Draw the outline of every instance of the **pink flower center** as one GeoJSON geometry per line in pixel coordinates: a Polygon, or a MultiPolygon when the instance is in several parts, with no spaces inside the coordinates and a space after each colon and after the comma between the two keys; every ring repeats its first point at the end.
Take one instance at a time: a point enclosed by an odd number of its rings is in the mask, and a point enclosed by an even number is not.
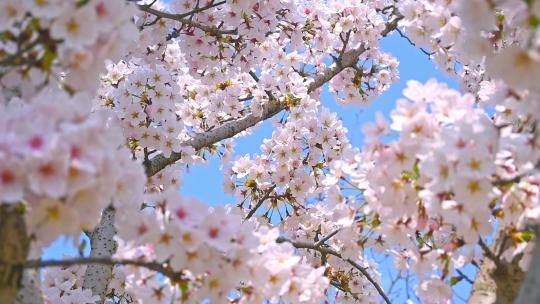
{"type": "Polygon", "coordinates": [[[4,185],[8,184],[12,184],[15,180],[15,175],[12,171],[8,170],[5,170],[1,173],[0,178],[0,179],[4,185]]]}
{"type": "Polygon", "coordinates": [[[43,144],[43,139],[39,136],[35,136],[30,139],[29,144],[32,149],[37,149],[35,150],[42,148],[43,144]]]}
{"type": "Polygon", "coordinates": [[[216,227],[212,228],[211,228],[208,233],[209,237],[213,239],[217,238],[219,234],[219,228],[214,228],[216,227]]]}
{"type": "Polygon", "coordinates": [[[81,155],[82,154],[82,150],[77,146],[72,146],[71,150],[71,154],[72,158],[79,158],[81,155]]]}
{"type": "Polygon", "coordinates": [[[43,164],[40,168],[39,166],[39,171],[41,175],[46,176],[51,176],[55,174],[56,170],[53,164],[49,163],[48,163],[44,165],[43,164]]]}
{"type": "Polygon", "coordinates": [[[100,17],[107,15],[107,12],[105,4],[102,2],[95,6],[97,15],[100,17]]]}
{"type": "Polygon", "coordinates": [[[145,234],[148,230],[147,226],[143,223],[144,224],[139,225],[137,229],[138,234],[141,235],[145,234]]]}
{"type": "Polygon", "coordinates": [[[188,214],[187,213],[183,208],[179,208],[176,212],[177,213],[175,213],[178,218],[181,219],[181,220],[186,218],[188,214]]]}

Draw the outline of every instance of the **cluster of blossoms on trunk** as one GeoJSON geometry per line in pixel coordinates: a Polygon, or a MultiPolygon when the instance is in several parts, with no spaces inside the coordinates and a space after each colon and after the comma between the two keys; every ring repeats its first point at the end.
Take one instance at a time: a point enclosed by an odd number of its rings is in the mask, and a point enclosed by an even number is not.
{"type": "Polygon", "coordinates": [[[487,256],[484,241],[500,234],[509,240],[499,256],[527,270],[534,247],[532,226],[540,221],[540,142],[538,136],[540,77],[540,1],[515,0],[376,0],[372,1],[264,0],[205,1],[3,0],[0,4],[0,203],[22,209],[33,258],[62,234],[76,238],[83,230],[93,239],[103,209],[114,207],[115,253],[105,257],[114,268],[108,277],[92,277],[107,283],[106,291],[84,286],[92,275],[86,262],[44,269],[39,291],[45,303],[168,303],[177,302],[248,303],[269,302],[316,303],[331,299],[337,303],[378,303],[385,296],[377,257],[390,255],[399,274],[412,272],[419,282],[413,289],[423,303],[449,303],[453,295],[452,285],[465,278],[459,270],[487,256]],[[381,114],[363,127],[365,138],[361,149],[353,147],[341,119],[325,106],[324,90],[342,106],[367,105],[400,80],[398,59],[378,46],[381,39],[394,31],[419,48],[445,72],[459,80],[464,94],[436,81],[409,81],[389,118],[381,114]],[[225,192],[234,195],[233,204],[210,207],[194,198],[180,196],[181,178],[191,167],[221,157],[225,192]],[[235,139],[249,135],[260,122],[271,119],[274,131],[255,154],[235,155],[235,139]]]}

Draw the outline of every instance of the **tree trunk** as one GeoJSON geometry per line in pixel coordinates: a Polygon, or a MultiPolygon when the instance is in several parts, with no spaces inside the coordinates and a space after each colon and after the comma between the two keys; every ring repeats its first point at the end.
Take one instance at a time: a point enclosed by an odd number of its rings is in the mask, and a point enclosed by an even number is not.
{"type": "Polygon", "coordinates": [[[519,304],[540,303],[540,236],[540,226],[537,225],[535,228],[536,236],[535,247],[532,259],[528,268],[526,277],[522,287],[520,291],[518,299],[515,303],[519,304]]]}
{"type": "MultiPolygon", "coordinates": [[[[508,263],[503,261],[497,266],[490,258],[485,258],[476,277],[471,294],[467,303],[474,304],[490,304],[494,303],[501,304],[511,304],[516,299],[522,282],[524,278],[524,274],[523,272],[516,263],[508,263]]],[[[537,302],[526,302],[529,303],[539,303],[537,302]]]]}
{"type": "Polygon", "coordinates": [[[486,254],[475,280],[468,303],[473,304],[511,304],[516,299],[525,275],[518,265],[519,257],[512,262],[508,262],[495,256],[489,257],[493,253],[503,252],[505,248],[501,249],[501,246],[507,247],[510,241],[505,241],[506,236],[501,233],[499,233],[490,250],[491,254],[486,254]]]}
{"type": "Polygon", "coordinates": [[[33,269],[24,269],[21,285],[21,287],[18,291],[16,300],[16,304],[44,304],[43,296],[41,288],[41,284],[40,271],[33,269]]]}
{"type": "MultiPolygon", "coordinates": [[[[111,205],[103,210],[100,223],[98,225],[89,235],[91,243],[91,248],[90,257],[102,258],[111,257],[117,251],[117,245],[114,239],[116,232],[114,225],[115,210],[111,205]]],[[[83,287],[85,289],[91,289],[94,295],[99,295],[101,299],[101,303],[103,303],[105,298],[108,286],[112,276],[112,265],[107,265],[91,264],[87,266],[84,278],[83,287]]]]}
{"type": "Polygon", "coordinates": [[[4,263],[15,263],[24,262],[28,254],[30,241],[28,237],[24,220],[24,211],[20,209],[18,204],[0,204],[0,261],[5,262],[0,264],[0,303],[10,304],[15,303],[17,292],[21,284],[21,280],[23,272],[22,267],[15,267],[4,263]]]}

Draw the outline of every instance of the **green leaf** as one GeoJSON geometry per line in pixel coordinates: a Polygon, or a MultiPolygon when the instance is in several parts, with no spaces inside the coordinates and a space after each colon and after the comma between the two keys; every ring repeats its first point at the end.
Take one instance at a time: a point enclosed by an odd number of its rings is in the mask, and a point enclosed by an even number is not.
{"type": "Polygon", "coordinates": [[[87,245],[87,241],[88,240],[84,239],[79,243],[77,250],[78,248],[78,252],[80,256],[84,256],[84,252],[87,245]]]}
{"type": "Polygon", "coordinates": [[[182,301],[187,301],[188,297],[188,293],[189,289],[188,282],[187,280],[181,280],[178,285],[180,288],[182,297],[182,301]]]}
{"type": "Polygon", "coordinates": [[[381,222],[379,217],[377,213],[372,220],[371,222],[371,226],[374,228],[378,227],[379,225],[380,227],[381,222]]]}
{"type": "Polygon", "coordinates": [[[89,1],[90,0],[80,0],[78,1],[77,1],[76,5],[79,7],[86,5],[89,1]]]}
{"type": "Polygon", "coordinates": [[[23,214],[26,212],[26,204],[24,202],[20,202],[16,205],[16,209],[15,210],[20,213],[23,214]]]}
{"type": "Polygon", "coordinates": [[[463,278],[463,276],[453,276],[452,278],[451,276],[450,282],[450,286],[453,286],[460,282],[463,278]]]}
{"type": "Polygon", "coordinates": [[[520,231],[512,233],[511,236],[514,241],[519,243],[524,242],[528,242],[534,239],[535,235],[535,233],[534,232],[530,230],[525,230],[527,231],[520,231]]]}
{"type": "Polygon", "coordinates": [[[56,59],[56,54],[48,48],[47,48],[41,60],[41,65],[42,69],[48,72],[50,72],[55,59],[56,59]]]}
{"type": "Polygon", "coordinates": [[[537,18],[539,17],[533,15],[529,17],[529,26],[536,29],[540,24],[540,18],[537,18]]]}

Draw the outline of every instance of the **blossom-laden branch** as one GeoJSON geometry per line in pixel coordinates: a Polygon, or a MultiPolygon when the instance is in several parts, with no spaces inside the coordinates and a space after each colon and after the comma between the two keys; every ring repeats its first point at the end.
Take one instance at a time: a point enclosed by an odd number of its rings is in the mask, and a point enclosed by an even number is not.
{"type": "Polygon", "coordinates": [[[319,245],[307,242],[302,242],[294,241],[284,237],[280,237],[275,241],[278,243],[283,243],[287,242],[294,246],[295,248],[299,249],[303,249],[314,250],[321,253],[321,254],[332,255],[341,259],[345,261],[362,273],[370,283],[374,286],[377,291],[387,304],[391,304],[390,300],[382,288],[373,278],[366,269],[351,259],[347,258],[347,259],[343,258],[340,253],[330,248],[326,247],[319,246],[319,245]]]}
{"type": "Polygon", "coordinates": [[[200,23],[187,18],[188,17],[194,14],[211,8],[216,7],[225,3],[225,1],[220,1],[194,10],[187,13],[177,14],[170,13],[158,10],[151,7],[151,5],[137,5],[140,10],[160,18],[171,19],[179,22],[199,29],[207,33],[211,34],[215,36],[230,35],[234,35],[238,34],[238,30],[236,29],[223,30],[215,26],[211,26],[200,23]]]}
{"type": "MultiPolygon", "coordinates": [[[[61,260],[28,260],[24,262],[4,261],[0,261],[0,265],[4,267],[32,269],[51,267],[68,267],[76,265],[85,265],[120,266],[131,266],[142,267],[159,273],[167,277],[172,280],[178,280],[183,278],[183,272],[178,272],[173,270],[165,264],[140,260],[122,259],[116,259],[109,257],[84,257],[61,260]]],[[[373,278],[366,269],[351,259],[344,259],[341,254],[331,248],[319,246],[316,244],[305,242],[298,242],[280,236],[276,241],[278,243],[288,242],[298,249],[306,249],[318,251],[322,254],[331,255],[341,258],[363,274],[367,279],[374,286],[386,303],[391,304],[390,300],[381,287],[373,278]]]]}
{"type": "Polygon", "coordinates": [[[33,269],[49,267],[69,267],[77,265],[95,265],[118,266],[131,266],[142,267],[159,273],[173,280],[181,279],[184,275],[180,272],[177,272],[166,266],[160,263],[154,262],[149,262],[141,260],[121,259],[116,259],[108,257],[83,257],[81,258],[74,258],[62,260],[28,260],[24,262],[0,261],[0,265],[14,267],[29,269],[33,269]]]}
{"type": "MultiPolygon", "coordinates": [[[[286,108],[286,105],[275,100],[271,100],[262,105],[262,114],[258,115],[251,113],[239,119],[225,124],[219,127],[204,133],[197,134],[187,141],[183,143],[183,146],[191,147],[197,150],[210,146],[224,139],[230,138],[249,128],[254,126],[259,123],[272,117],[286,108]]],[[[320,88],[342,71],[357,64],[360,55],[367,51],[365,44],[360,44],[359,46],[343,53],[343,55],[331,65],[321,72],[313,79],[307,83],[308,87],[308,94],[313,92],[320,88]]],[[[148,177],[151,177],[169,165],[173,164],[181,158],[182,154],[174,152],[167,158],[161,154],[157,155],[147,162],[145,162],[145,168],[148,177]]],[[[396,12],[393,20],[387,23],[386,28],[380,33],[384,37],[397,28],[398,23],[403,17],[396,12]]]]}

